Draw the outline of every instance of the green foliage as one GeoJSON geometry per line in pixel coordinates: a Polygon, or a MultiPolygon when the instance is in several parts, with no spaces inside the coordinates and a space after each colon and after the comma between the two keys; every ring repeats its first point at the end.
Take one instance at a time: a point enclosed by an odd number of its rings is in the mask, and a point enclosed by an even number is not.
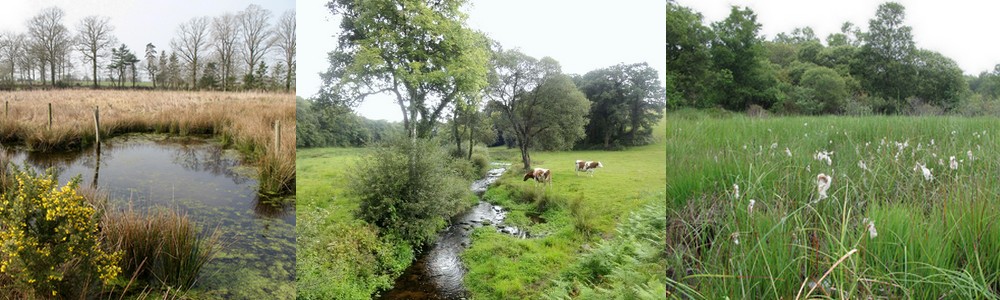
{"type": "Polygon", "coordinates": [[[382,120],[370,120],[362,117],[351,111],[347,107],[305,99],[297,98],[296,105],[296,148],[362,146],[386,140],[395,135],[400,135],[403,131],[399,123],[392,123],[382,120]]]}
{"type": "MultiPolygon", "coordinates": [[[[481,228],[474,231],[470,248],[460,257],[468,270],[464,281],[474,299],[542,299],[547,292],[558,296],[554,289],[569,281],[561,278],[582,258],[581,253],[587,253],[596,248],[598,240],[617,236],[616,227],[623,227],[628,215],[656,202],[664,202],[664,194],[655,187],[663,187],[665,180],[663,169],[666,150],[662,134],[667,131],[663,119],[654,130],[656,144],[629,148],[624,151],[577,151],[539,152],[535,154],[540,167],[553,169],[553,184],[549,189],[535,188],[531,182],[524,182],[518,172],[508,172],[484,196],[485,200],[509,210],[505,223],[527,230],[533,237],[529,239],[519,239],[500,233],[490,228],[481,228]],[[574,160],[593,156],[606,164],[592,177],[574,174],[571,164],[574,160]],[[590,215],[585,219],[593,229],[593,234],[587,235],[577,229],[576,220],[569,206],[575,200],[580,211],[590,215]],[[544,209],[538,210],[544,201],[544,209]]],[[[644,278],[664,275],[662,264],[658,267],[644,262],[641,268],[620,271],[624,279],[611,279],[595,289],[622,285],[622,292],[636,290],[639,298],[656,296],[658,300],[663,298],[664,283],[646,283],[644,278]],[[627,286],[634,282],[642,282],[641,286],[627,286]]],[[[492,154],[498,156],[497,151],[493,149],[492,154]]]]}
{"type": "Polygon", "coordinates": [[[843,105],[844,100],[847,96],[847,92],[844,81],[834,70],[824,67],[815,67],[807,71],[802,75],[801,86],[809,89],[811,93],[810,97],[821,104],[820,110],[806,112],[811,113],[816,113],[820,112],[831,113],[837,113],[843,105]]]}
{"type": "Polygon", "coordinates": [[[506,133],[514,133],[522,155],[522,162],[525,169],[531,168],[530,150],[545,150],[568,149],[584,136],[584,127],[588,121],[587,114],[591,104],[569,76],[562,74],[558,62],[548,57],[537,60],[516,50],[508,50],[495,52],[492,60],[494,67],[490,79],[489,101],[487,105],[487,112],[492,115],[496,115],[496,125],[506,133]]]}
{"type": "MultiPolygon", "coordinates": [[[[733,7],[729,17],[713,24],[707,32],[716,36],[711,42],[702,44],[708,51],[712,66],[705,68],[684,68],[684,62],[668,63],[668,83],[668,107],[675,109],[680,106],[705,108],[715,106],[734,111],[744,111],[755,104],[779,113],[830,114],[842,113],[863,114],[869,109],[882,114],[925,112],[938,112],[956,108],[962,99],[969,97],[969,91],[988,94],[995,99],[1000,93],[990,73],[983,73],[979,77],[963,80],[962,73],[953,60],[932,51],[916,48],[910,26],[904,26],[905,10],[899,3],[889,2],[880,5],[866,33],[849,22],[844,23],[840,32],[827,37],[828,46],[823,46],[810,27],[796,28],[790,33],[781,33],[767,43],[758,35],[761,25],[756,20],[756,14],[748,8],[733,7]],[[840,79],[826,72],[807,85],[801,83],[802,76],[817,65],[834,70],[840,79]],[[707,84],[706,93],[678,93],[685,88],[677,86],[678,80],[673,78],[698,78],[699,83],[685,82],[694,87],[707,84]],[[848,97],[860,98],[854,102],[845,101],[848,97]]],[[[668,5],[668,33],[680,29],[702,28],[700,15],[670,1],[668,5]]],[[[676,53],[690,53],[699,47],[677,48],[676,53]]],[[[698,65],[698,56],[687,56],[691,64],[698,65]]],[[[668,47],[668,59],[672,52],[668,47]]],[[[690,34],[693,30],[681,31],[690,34]]]]}
{"type": "Polygon", "coordinates": [[[370,94],[391,91],[397,95],[398,101],[407,107],[404,118],[407,135],[413,137],[429,137],[444,108],[454,103],[460,95],[477,94],[487,83],[488,55],[486,38],[465,26],[466,15],[460,11],[465,0],[444,0],[431,3],[415,0],[364,0],[334,0],[327,5],[335,13],[343,16],[338,48],[330,54],[330,70],[322,75],[324,87],[319,96],[343,98],[349,102],[356,102],[370,94]]]}
{"type": "Polygon", "coordinates": [[[396,235],[411,244],[419,246],[433,239],[436,232],[444,227],[447,219],[467,208],[469,204],[465,201],[469,192],[464,181],[448,168],[447,155],[436,141],[422,139],[414,140],[397,139],[377,146],[356,165],[351,168],[348,174],[350,194],[359,200],[360,206],[357,214],[359,218],[384,230],[383,234],[396,235]]]}
{"type": "Polygon", "coordinates": [[[657,201],[633,213],[617,227],[615,237],[601,242],[571,265],[556,282],[554,286],[549,288],[544,295],[549,299],[661,299],[666,292],[666,260],[665,251],[666,215],[665,202],[657,201]]]}
{"type": "Polygon", "coordinates": [[[23,170],[15,168],[14,173],[17,183],[16,188],[3,194],[0,212],[0,272],[12,279],[14,285],[2,289],[18,288],[35,291],[36,297],[74,296],[84,287],[97,280],[109,285],[122,271],[118,264],[122,253],[106,250],[110,245],[101,239],[98,229],[99,212],[81,196],[76,193],[79,176],[63,187],[58,187],[55,175],[49,172],[41,176],[28,167],[23,170]]]}
{"type": "Polygon", "coordinates": [[[590,109],[590,119],[586,127],[587,143],[610,148],[614,145],[623,145],[627,146],[649,144],[652,128],[662,117],[665,106],[663,92],[656,71],[645,63],[627,65],[621,64],[589,72],[582,77],[580,89],[591,102],[590,109]]]}
{"type": "MultiPolygon", "coordinates": [[[[898,3],[888,2],[880,5],[876,13],[875,19],[870,20],[868,33],[864,35],[864,44],[859,52],[859,58],[853,68],[862,80],[863,87],[874,94],[900,104],[905,99],[913,95],[918,76],[914,60],[916,50],[912,34],[912,28],[903,24],[905,16],[904,7],[898,3]]],[[[895,111],[882,111],[890,114],[895,111]]]]}
{"type": "Polygon", "coordinates": [[[297,226],[296,268],[297,296],[302,299],[370,299],[378,290],[391,288],[395,279],[413,260],[415,255],[413,246],[394,236],[382,234],[380,228],[356,219],[354,215],[359,201],[346,193],[347,177],[347,166],[352,164],[367,151],[362,149],[325,148],[321,149],[301,149],[297,151],[297,226]]]}
{"type": "Polygon", "coordinates": [[[713,67],[717,70],[712,81],[710,101],[730,110],[743,110],[752,105],[759,105],[765,108],[769,108],[778,101],[777,81],[773,70],[768,66],[763,44],[763,40],[759,33],[762,25],[756,22],[757,15],[748,8],[741,9],[734,6],[726,19],[712,24],[712,29],[717,34],[710,50],[713,62],[713,67]]]}
{"type": "Polygon", "coordinates": [[[712,33],[710,29],[702,24],[703,18],[701,14],[679,5],[672,1],[667,1],[666,8],[666,56],[667,60],[666,73],[666,106],[672,109],[680,107],[711,107],[711,102],[706,98],[707,86],[706,82],[710,75],[711,61],[708,45],[712,37],[712,33]]]}

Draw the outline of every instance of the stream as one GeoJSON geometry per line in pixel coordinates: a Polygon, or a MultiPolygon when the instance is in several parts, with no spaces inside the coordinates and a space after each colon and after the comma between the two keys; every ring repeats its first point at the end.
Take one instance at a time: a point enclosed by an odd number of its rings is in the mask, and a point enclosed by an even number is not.
{"type": "Polygon", "coordinates": [[[57,173],[61,186],[77,175],[82,175],[80,186],[97,186],[109,195],[112,209],[124,209],[130,206],[141,212],[153,209],[173,209],[185,213],[205,233],[217,227],[222,233],[223,248],[215,258],[203,268],[195,287],[219,298],[243,299],[264,297],[268,299],[290,299],[295,297],[295,210],[289,199],[267,199],[257,193],[256,168],[243,165],[241,155],[234,150],[223,149],[215,140],[203,138],[173,137],[158,135],[126,135],[103,141],[99,160],[93,148],[73,152],[43,153],[6,149],[7,154],[17,166],[26,164],[38,170],[53,168],[57,173]]]}
{"type": "Polygon", "coordinates": [[[495,182],[511,165],[504,163],[491,163],[492,168],[485,177],[472,183],[470,189],[479,196],[479,203],[463,213],[452,218],[449,226],[440,232],[436,241],[429,249],[424,251],[396,280],[392,289],[382,293],[381,299],[466,299],[470,296],[462,283],[466,271],[459,256],[470,244],[470,233],[475,227],[495,226],[497,231],[521,238],[526,238],[528,234],[518,228],[502,224],[508,213],[504,208],[482,201],[482,196],[491,184],[495,182]]]}

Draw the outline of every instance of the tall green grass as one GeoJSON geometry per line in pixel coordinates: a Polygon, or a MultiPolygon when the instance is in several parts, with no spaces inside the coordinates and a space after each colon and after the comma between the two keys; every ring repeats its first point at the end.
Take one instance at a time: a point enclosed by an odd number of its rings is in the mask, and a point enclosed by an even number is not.
{"type": "Polygon", "coordinates": [[[668,295],[702,298],[787,298],[791,297],[878,298],[931,298],[994,299],[1000,289],[1000,229],[996,223],[1000,213],[996,140],[999,127],[995,119],[943,117],[802,117],[755,119],[737,116],[712,117],[692,112],[668,116],[667,141],[667,211],[668,295]],[[820,172],[834,177],[828,198],[818,201],[816,177],[820,172]],[[914,167],[918,162],[932,169],[934,180],[927,181],[914,167]],[[818,151],[833,151],[831,166],[814,158],[818,151]],[[871,238],[865,220],[873,221],[879,235],[871,238]],[[961,161],[955,171],[948,166],[950,155],[961,161]],[[747,209],[751,198],[756,203],[752,212],[747,209]],[[733,189],[734,184],[740,187],[739,198],[733,189]],[[908,144],[901,151],[896,142],[908,144]],[[858,166],[862,160],[868,170],[858,166]]]}

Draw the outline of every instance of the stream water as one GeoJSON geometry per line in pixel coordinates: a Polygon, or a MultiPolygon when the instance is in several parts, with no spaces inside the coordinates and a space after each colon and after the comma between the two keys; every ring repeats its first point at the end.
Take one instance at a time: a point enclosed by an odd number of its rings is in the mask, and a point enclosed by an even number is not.
{"type": "Polygon", "coordinates": [[[58,173],[60,184],[65,184],[73,177],[82,175],[81,186],[95,185],[109,194],[112,206],[121,209],[130,206],[139,211],[165,208],[178,210],[187,214],[204,232],[217,228],[222,232],[223,248],[216,258],[202,269],[202,275],[195,287],[222,298],[245,299],[294,299],[295,257],[295,208],[288,199],[267,199],[258,195],[255,169],[251,166],[243,166],[240,155],[234,151],[224,149],[211,139],[193,138],[172,138],[154,135],[128,135],[107,140],[103,143],[99,160],[93,148],[78,152],[60,153],[44,153],[6,150],[17,165],[27,164],[37,169],[54,168],[58,173]]]}
{"type": "Polygon", "coordinates": [[[504,226],[503,221],[506,217],[507,212],[504,208],[482,201],[482,196],[490,185],[494,182],[509,168],[510,164],[493,163],[493,167],[484,178],[473,182],[470,189],[480,197],[478,204],[465,212],[452,218],[449,226],[440,232],[436,242],[421,254],[413,264],[405,270],[403,274],[397,278],[392,289],[383,293],[380,299],[465,299],[470,297],[462,282],[466,271],[458,256],[471,244],[469,235],[474,228],[484,226],[494,226],[498,231],[522,238],[527,237],[527,233],[512,226],[504,226]]]}

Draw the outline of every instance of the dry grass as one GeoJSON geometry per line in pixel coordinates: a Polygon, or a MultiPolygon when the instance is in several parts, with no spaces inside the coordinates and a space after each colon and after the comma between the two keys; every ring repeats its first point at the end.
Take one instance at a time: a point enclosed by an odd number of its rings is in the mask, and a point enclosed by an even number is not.
{"type": "Polygon", "coordinates": [[[104,233],[108,240],[116,242],[118,248],[124,255],[121,265],[124,272],[133,278],[152,284],[157,284],[182,290],[187,290],[195,283],[203,266],[212,260],[221,247],[220,240],[221,232],[216,229],[203,236],[198,235],[199,231],[186,215],[172,210],[160,210],[144,214],[134,211],[131,207],[127,210],[112,212],[103,219],[104,233]]]}
{"type": "Polygon", "coordinates": [[[210,134],[222,137],[225,142],[243,151],[260,169],[261,192],[276,194],[294,193],[295,162],[295,103],[292,94],[155,91],[73,90],[52,91],[21,91],[0,93],[0,125],[0,144],[22,145],[33,151],[57,151],[81,149],[94,143],[94,108],[100,106],[101,139],[126,133],[143,132],[177,134],[210,134]],[[280,121],[281,129],[280,149],[274,149],[274,121],[280,121]],[[51,102],[53,109],[51,130],[48,123],[48,106],[51,102]]]}

